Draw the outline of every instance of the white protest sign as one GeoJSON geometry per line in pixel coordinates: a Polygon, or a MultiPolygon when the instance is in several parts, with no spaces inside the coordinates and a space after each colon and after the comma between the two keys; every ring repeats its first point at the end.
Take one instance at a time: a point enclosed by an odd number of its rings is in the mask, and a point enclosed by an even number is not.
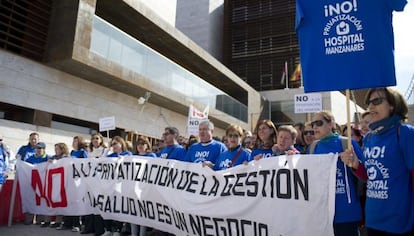
{"type": "Polygon", "coordinates": [[[101,132],[105,131],[114,130],[115,128],[115,118],[113,115],[112,117],[108,117],[100,118],[99,121],[99,131],[101,132]]]}
{"type": "Polygon", "coordinates": [[[178,235],[204,236],[235,235],[301,236],[306,235],[317,235],[332,236],[334,211],[337,155],[327,154],[325,155],[307,155],[281,156],[264,159],[216,172],[197,163],[190,163],[173,160],[135,156],[127,156],[119,158],[66,158],[34,165],[18,160],[19,180],[24,211],[37,214],[54,215],[75,215],[100,214],[103,218],[147,226],[178,235]]]}
{"type": "Polygon", "coordinates": [[[322,97],[321,93],[308,93],[306,94],[296,94],[294,99],[295,113],[313,113],[318,112],[322,110],[322,97]]]}
{"type": "Polygon", "coordinates": [[[200,111],[197,109],[192,105],[189,106],[188,123],[187,128],[189,137],[191,135],[193,135],[198,136],[199,130],[198,132],[198,127],[200,122],[206,120],[208,120],[209,106],[205,106],[207,107],[203,110],[205,111],[200,111]]]}

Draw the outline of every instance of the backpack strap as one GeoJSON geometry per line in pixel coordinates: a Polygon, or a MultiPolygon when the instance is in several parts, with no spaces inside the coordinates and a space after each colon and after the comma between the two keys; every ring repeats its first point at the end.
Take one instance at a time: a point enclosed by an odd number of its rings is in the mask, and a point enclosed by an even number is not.
{"type": "Polygon", "coordinates": [[[241,146],[240,148],[233,158],[231,164],[230,163],[229,167],[233,167],[234,165],[234,164],[239,157],[243,150],[243,149],[241,146]]]}
{"type": "MultiPolygon", "coordinates": [[[[347,150],[348,146],[347,148],[348,144],[348,138],[343,136],[340,136],[341,143],[343,151],[347,150]]],[[[351,142],[351,147],[352,145],[352,140],[351,142]]]]}
{"type": "Polygon", "coordinates": [[[314,141],[313,141],[311,145],[309,147],[309,154],[313,154],[316,146],[319,141],[320,140],[316,140],[314,141]]]}
{"type": "MultiPolygon", "coordinates": [[[[345,151],[347,148],[347,142],[348,138],[346,137],[340,136],[341,143],[343,151],[345,151]]],[[[309,154],[313,154],[316,146],[319,141],[320,140],[315,140],[309,147],[309,154]]]]}

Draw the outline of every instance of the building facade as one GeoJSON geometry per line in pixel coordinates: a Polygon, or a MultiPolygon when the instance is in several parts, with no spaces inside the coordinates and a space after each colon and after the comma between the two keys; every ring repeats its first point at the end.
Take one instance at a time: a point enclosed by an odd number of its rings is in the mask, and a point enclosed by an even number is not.
{"type": "MultiPolygon", "coordinates": [[[[0,130],[14,149],[25,143],[30,132],[40,132],[41,140],[51,144],[62,142],[71,143],[71,139],[74,135],[81,134],[87,138],[90,134],[99,130],[98,122],[100,118],[115,116],[116,129],[109,132],[109,136],[119,135],[132,138],[135,134],[142,134],[158,139],[166,126],[176,126],[185,136],[188,111],[190,104],[202,110],[207,104],[210,108],[209,118],[216,124],[216,135],[221,135],[229,124],[238,124],[249,130],[262,108],[262,99],[260,94],[193,41],[159,16],[140,1],[125,0],[116,2],[101,0],[56,1],[52,0],[26,1],[1,2],[3,24],[0,30],[0,130]],[[140,97],[146,97],[144,102],[137,102],[140,97]]],[[[53,150],[53,145],[48,145],[49,150],[53,150]]]]}

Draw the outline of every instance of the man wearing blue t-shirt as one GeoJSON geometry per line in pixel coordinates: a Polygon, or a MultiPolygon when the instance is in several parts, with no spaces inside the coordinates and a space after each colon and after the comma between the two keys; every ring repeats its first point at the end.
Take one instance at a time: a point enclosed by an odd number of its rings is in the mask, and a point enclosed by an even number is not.
{"type": "Polygon", "coordinates": [[[36,153],[36,145],[39,141],[39,134],[35,132],[34,132],[29,135],[29,143],[26,145],[21,146],[18,150],[17,154],[16,155],[16,159],[20,159],[24,161],[25,161],[36,153]]]}
{"type": "Polygon", "coordinates": [[[199,123],[199,136],[200,142],[193,144],[189,149],[187,153],[186,160],[189,162],[202,163],[208,166],[212,167],[216,160],[219,155],[224,152],[227,151],[227,147],[222,143],[213,139],[213,135],[214,125],[211,121],[206,120],[199,123]]]}
{"type": "Polygon", "coordinates": [[[164,132],[163,134],[163,138],[165,146],[160,152],[157,156],[164,159],[172,159],[184,161],[185,160],[186,152],[185,148],[178,144],[177,139],[179,135],[179,130],[175,127],[166,127],[164,132]]]}

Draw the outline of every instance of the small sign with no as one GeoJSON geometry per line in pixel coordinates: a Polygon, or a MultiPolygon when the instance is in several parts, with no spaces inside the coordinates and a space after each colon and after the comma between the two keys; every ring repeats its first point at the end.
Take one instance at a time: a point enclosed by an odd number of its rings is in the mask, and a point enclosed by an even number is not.
{"type": "Polygon", "coordinates": [[[295,113],[313,113],[318,112],[322,110],[322,97],[321,93],[309,93],[307,94],[296,94],[294,99],[295,113]]]}

